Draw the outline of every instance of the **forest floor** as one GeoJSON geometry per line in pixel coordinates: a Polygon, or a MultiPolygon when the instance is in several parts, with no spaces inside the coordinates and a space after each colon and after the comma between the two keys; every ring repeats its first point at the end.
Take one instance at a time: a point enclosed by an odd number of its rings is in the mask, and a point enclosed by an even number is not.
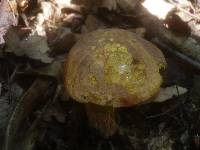
{"type": "Polygon", "coordinates": [[[73,3],[68,0],[37,0],[1,0],[0,3],[0,139],[0,149],[11,150],[81,150],[155,150],[196,150],[200,149],[200,50],[200,5],[198,1],[180,0],[175,1],[171,0],[167,1],[159,0],[161,9],[167,8],[164,15],[156,11],[152,14],[148,8],[148,1],[152,7],[155,4],[150,0],[143,1],[137,0],[104,0],[97,2],[93,0],[73,0],[73,3]],[[160,102],[153,102],[132,107],[126,108],[118,108],[116,113],[116,119],[120,129],[113,136],[106,138],[96,130],[89,126],[83,104],[76,102],[64,93],[62,77],[63,64],[69,51],[83,35],[100,28],[120,28],[138,34],[147,40],[157,45],[164,53],[168,66],[163,73],[163,83],[162,88],[175,87],[175,94],[172,94],[173,89],[166,94],[171,95],[160,102]]]}

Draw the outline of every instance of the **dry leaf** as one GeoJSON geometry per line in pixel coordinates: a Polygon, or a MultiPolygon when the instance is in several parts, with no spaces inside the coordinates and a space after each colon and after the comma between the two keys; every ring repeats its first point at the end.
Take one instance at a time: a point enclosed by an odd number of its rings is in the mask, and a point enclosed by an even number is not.
{"type": "Polygon", "coordinates": [[[49,64],[45,66],[35,68],[28,70],[28,73],[33,74],[45,76],[48,76],[53,77],[59,81],[62,81],[63,75],[63,61],[65,60],[59,59],[61,60],[56,60],[50,64],[49,64]]]}
{"type": "MultiPolygon", "coordinates": [[[[26,55],[31,58],[34,59],[42,61],[44,63],[51,63],[53,60],[53,58],[50,58],[48,55],[49,50],[50,50],[48,46],[47,41],[45,37],[43,37],[39,36],[35,34],[28,37],[28,38],[21,41],[20,46],[21,52],[19,49],[18,53],[20,53],[26,55]]],[[[15,51],[16,53],[16,50],[15,51]]]]}
{"type": "Polygon", "coordinates": [[[178,86],[174,85],[174,86],[167,87],[165,88],[161,88],[160,92],[159,93],[155,99],[154,98],[154,102],[163,102],[172,98],[175,96],[179,96],[185,94],[187,91],[187,89],[180,86],[178,86]]]}
{"type": "Polygon", "coordinates": [[[5,42],[3,37],[10,26],[16,26],[18,23],[18,18],[16,17],[17,11],[16,11],[17,6],[15,1],[10,2],[9,0],[9,4],[7,0],[2,0],[0,3],[0,44],[4,44],[4,42],[5,42]]]}
{"type": "MultiPolygon", "coordinates": [[[[60,27],[56,32],[57,35],[55,36],[54,37],[53,41],[51,41],[49,40],[50,45],[52,45],[52,50],[54,54],[64,54],[69,51],[76,42],[76,38],[74,32],[73,34],[69,28],[60,27]]],[[[49,39],[49,36],[48,37],[49,39]]]]}
{"type": "Polygon", "coordinates": [[[47,63],[51,63],[53,60],[54,59],[48,56],[48,53],[50,50],[49,46],[48,48],[47,39],[44,37],[40,36],[36,34],[30,35],[28,37],[21,40],[20,34],[18,30],[16,29],[11,28],[7,33],[5,37],[7,47],[6,52],[14,53],[15,55],[20,56],[24,56],[24,55],[32,59],[42,61],[40,62],[47,63]]]}

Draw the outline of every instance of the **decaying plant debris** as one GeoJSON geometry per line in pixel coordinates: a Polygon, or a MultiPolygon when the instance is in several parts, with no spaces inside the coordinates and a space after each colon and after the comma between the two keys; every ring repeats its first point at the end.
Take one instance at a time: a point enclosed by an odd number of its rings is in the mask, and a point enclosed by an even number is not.
{"type": "Polygon", "coordinates": [[[0,149],[9,150],[21,149],[32,150],[77,150],[81,149],[94,150],[129,150],[133,149],[140,150],[146,149],[151,150],[164,149],[168,150],[179,149],[183,149],[187,150],[200,148],[200,96],[199,92],[200,86],[200,4],[198,0],[157,0],[157,7],[153,7],[156,0],[102,0],[98,1],[94,0],[1,0],[0,3],[0,149]],[[70,50],[80,38],[83,38],[85,34],[97,30],[95,29],[119,28],[133,32],[155,44],[161,49],[165,56],[168,67],[162,72],[163,78],[162,88],[156,99],[157,102],[149,103],[128,108],[117,108],[117,123],[119,127],[117,131],[113,136],[106,138],[97,131],[89,126],[86,114],[83,105],[73,101],[63,88],[63,64],[70,50]],[[160,8],[163,12],[158,14],[156,8],[160,8]]]}

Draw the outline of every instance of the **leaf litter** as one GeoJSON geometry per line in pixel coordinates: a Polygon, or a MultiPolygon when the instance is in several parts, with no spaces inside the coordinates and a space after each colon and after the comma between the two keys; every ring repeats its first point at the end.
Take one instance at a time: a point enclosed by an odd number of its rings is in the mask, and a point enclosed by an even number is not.
{"type": "MultiPolygon", "coordinates": [[[[72,150],[79,149],[124,149],[147,149],[152,150],[163,149],[167,150],[176,149],[198,149],[198,136],[200,132],[199,125],[200,127],[199,108],[200,108],[198,91],[199,87],[199,76],[194,76],[195,73],[187,70],[187,66],[177,65],[183,69],[177,70],[179,74],[175,74],[175,79],[170,81],[170,85],[164,86],[159,99],[160,103],[153,103],[128,109],[120,110],[123,114],[119,118],[120,130],[118,134],[109,139],[104,139],[95,131],[87,126],[86,120],[82,106],[74,102],[68,97],[67,100],[62,98],[63,93],[58,96],[57,101],[44,112],[44,105],[36,105],[37,109],[27,116],[25,121],[19,131],[24,132],[23,126],[34,128],[30,125],[33,120],[39,120],[39,123],[36,122],[36,127],[30,136],[27,136],[27,140],[23,141],[30,150],[37,149],[68,149],[72,150]],[[186,77],[179,84],[180,73],[186,77]],[[33,142],[31,146],[30,141],[33,142]]],[[[15,80],[22,78],[28,78],[28,82],[34,83],[35,79],[47,77],[51,80],[58,80],[54,83],[50,86],[55,86],[55,84],[62,85],[62,67],[63,59],[68,51],[83,34],[99,28],[112,27],[121,27],[131,31],[133,28],[127,28],[125,21],[128,18],[126,12],[134,12],[139,5],[139,1],[127,0],[104,0],[101,4],[91,1],[94,9],[87,10],[87,1],[79,1],[79,3],[71,5],[58,0],[46,1],[40,1],[35,9],[31,8],[31,2],[24,0],[25,5],[19,7],[25,16],[19,23],[17,17],[13,17],[13,10],[0,9],[0,13],[7,17],[0,17],[0,35],[1,39],[6,41],[4,49],[7,54],[14,54],[18,57],[5,56],[4,52],[2,56],[22,66],[17,72],[15,80]],[[31,64],[29,69],[23,67],[24,63],[31,64]],[[99,9],[104,9],[104,16],[98,13],[99,9]],[[89,11],[89,15],[85,14],[84,10],[89,11]],[[30,58],[24,62],[22,58],[30,58]],[[47,11],[47,5],[52,11],[47,11]],[[3,18],[5,23],[1,23],[3,18]],[[75,25],[76,30],[72,29],[75,25]],[[19,27],[10,27],[13,25],[19,27]],[[28,24],[24,23],[28,20],[28,24]],[[20,57],[20,60],[15,59],[20,57]]],[[[180,10],[176,13],[184,22],[190,20],[192,16],[180,10]]],[[[191,7],[190,2],[177,1],[179,8],[183,6],[180,2],[184,2],[184,6],[191,7]]],[[[21,79],[20,84],[28,89],[33,84],[28,84],[21,79]]],[[[47,88],[43,93],[49,99],[48,94],[50,89],[47,88]]],[[[175,64],[181,64],[178,60],[175,64]]],[[[166,54],[168,58],[171,55],[166,54]]],[[[0,72],[0,77],[2,76],[2,72],[0,72]]],[[[194,19],[196,24],[198,21],[194,19]]],[[[175,66],[169,65],[173,68],[175,66]]],[[[2,7],[3,1],[0,6],[2,7]]]]}

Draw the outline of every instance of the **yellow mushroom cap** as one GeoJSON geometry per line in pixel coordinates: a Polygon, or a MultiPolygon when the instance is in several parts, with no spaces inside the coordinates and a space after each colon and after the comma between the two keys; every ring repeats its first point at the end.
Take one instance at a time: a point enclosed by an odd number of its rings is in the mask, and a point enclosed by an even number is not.
{"type": "Polygon", "coordinates": [[[77,42],[73,48],[70,51],[65,63],[65,83],[64,83],[66,90],[72,98],[81,103],[92,103],[104,106],[121,107],[133,106],[133,105],[145,102],[154,96],[159,90],[162,82],[162,78],[159,71],[161,68],[166,66],[166,61],[161,51],[157,47],[133,33],[122,29],[100,29],[87,34],[77,42]]]}

